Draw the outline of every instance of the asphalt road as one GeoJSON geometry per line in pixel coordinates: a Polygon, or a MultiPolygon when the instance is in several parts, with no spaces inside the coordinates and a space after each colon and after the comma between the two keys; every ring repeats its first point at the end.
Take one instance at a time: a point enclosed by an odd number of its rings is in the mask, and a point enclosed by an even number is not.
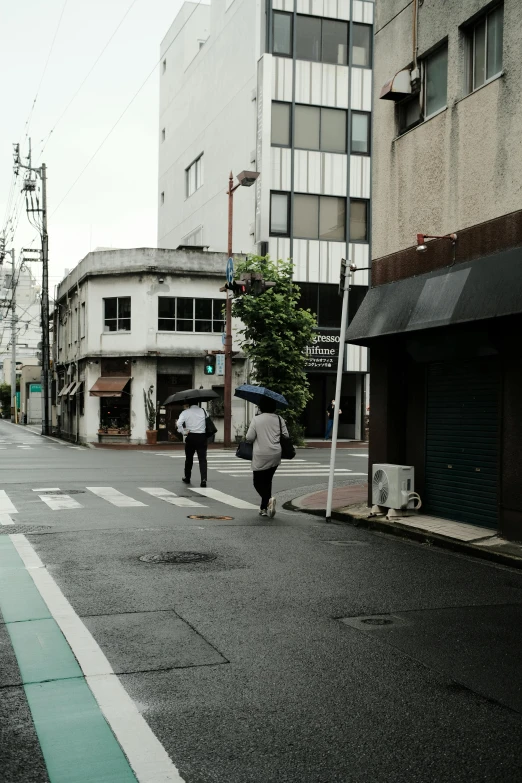
{"type": "MultiPolygon", "coordinates": [[[[99,703],[114,735],[120,739],[121,716],[136,708],[135,735],[122,730],[121,745],[131,761],[141,748],[145,760],[137,779],[153,783],[174,780],[190,783],[430,783],[522,780],[522,677],[520,670],[522,631],[522,572],[339,524],[328,525],[314,517],[281,510],[273,521],[258,517],[250,475],[227,454],[213,454],[207,493],[202,494],[197,480],[188,488],[180,482],[183,458],[170,453],[114,452],[75,448],[35,436],[22,428],[0,421],[0,540],[0,603],[6,622],[0,624],[0,779],[3,783],[101,781],[116,783],[130,779],[112,769],[116,750],[91,729],[82,730],[86,713],[79,696],[56,697],[56,687],[83,686],[86,674],[92,722],[99,703]],[[156,563],[147,556],[189,551],[212,556],[206,563],[156,563]],[[100,649],[111,666],[109,675],[90,667],[100,649]],[[82,675],[61,633],[53,635],[56,620],[82,667],[82,675]],[[77,628],[78,616],[95,640],[91,645],[77,628]],[[69,761],[73,752],[90,757],[83,763],[69,761]],[[106,701],[91,699],[102,688],[106,701]],[[60,710],[70,716],[60,724],[60,710]]],[[[299,462],[280,469],[274,487],[283,498],[325,485],[328,450],[299,450],[299,462]]],[[[363,480],[367,462],[363,450],[339,450],[337,483],[363,480]]]]}

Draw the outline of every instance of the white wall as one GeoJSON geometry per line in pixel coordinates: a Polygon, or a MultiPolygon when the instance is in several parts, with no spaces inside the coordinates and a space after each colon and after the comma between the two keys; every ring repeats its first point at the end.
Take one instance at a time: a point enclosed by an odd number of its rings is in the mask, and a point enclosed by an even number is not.
{"type": "MultiPolygon", "coordinates": [[[[260,17],[258,3],[251,0],[235,0],[226,11],[225,0],[213,0],[211,8],[199,8],[186,26],[179,32],[181,20],[187,15],[186,4],[162,44],[162,53],[175,40],[166,54],[167,69],[160,77],[159,170],[158,201],[164,191],[164,203],[158,206],[158,246],[166,248],[176,248],[187,234],[202,226],[202,242],[213,249],[227,251],[227,196],[228,177],[231,170],[235,175],[245,169],[256,169],[255,154],[256,110],[255,95],[260,17]],[[204,181],[202,187],[187,199],[185,188],[185,170],[200,153],[204,154],[204,181]],[[194,41],[207,34],[209,38],[192,60],[188,53],[194,50],[194,41]],[[165,142],[161,143],[161,132],[164,127],[166,135],[165,142]]],[[[255,218],[254,189],[239,188],[234,199],[234,252],[251,252],[254,248],[253,223],[255,218]]]]}

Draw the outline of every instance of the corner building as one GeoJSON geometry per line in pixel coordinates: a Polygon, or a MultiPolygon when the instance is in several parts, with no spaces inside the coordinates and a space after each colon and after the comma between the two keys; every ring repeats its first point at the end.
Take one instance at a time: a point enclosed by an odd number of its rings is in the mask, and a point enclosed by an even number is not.
{"type": "Polygon", "coordinates": [[[233,251],[293,259],[304,306],[317,313],[319,328],[316,351],[312,345],[307,368],[314,397],[304,416],[307,437],[323,437],[326,405],[334,395],[338,350],[344,350],[344,373],[341,405],[340,438],[362,438],[367,357],[365,347],[343,344],[339,334],[341,301],[337,294],[341,258],[348,258],[363,270],[355,274],[351,311],[361,302],[368,286],[370,223],[372,50],[374,2],[367,0],[213,0],[210,5],[185,2],[161,45],[158,215],[158,247],[167,249],[192,244],[223,252],[227,245],[227,191],[229,171],[257,170],[260,174],[254,188],[238,188],[234,197],[233,251]]]}
{"type": "Polygon", "coordinates": [[[522,4],[517,0],[487,3],[482,0],[397,0],[393,2],[376,2],[374,47],[373,236],[371,288],[348,330],[347,340],[371,348],[370,463],[412,464],[415,468],[415,489],[420,493],[427,513],[496,530],[509,539],[522,540],[522,347],[522,150],[520,130],[522,126],[522,4]],[[444,238],[417,240],[418,233],[444,238]]]}

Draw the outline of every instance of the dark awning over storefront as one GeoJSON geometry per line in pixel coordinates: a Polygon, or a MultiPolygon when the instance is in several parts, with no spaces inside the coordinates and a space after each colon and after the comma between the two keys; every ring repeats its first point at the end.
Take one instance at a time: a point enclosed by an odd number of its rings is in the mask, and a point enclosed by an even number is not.
{"type": "Polygon", "coordinates": [[[349,327],[346,336],[346,342],[367,345],[375,338],[407,332],[411,332],[522,313],[522,248],[517,248],[474,261],[445,268],[430,273],[383,285],[370,289],[349,327]]]}
{"type": "Polygon", "coordinates": [[[122,397],[123,391],[125,387],[132,378],[128,377],[99,377],[90,390],[90,396],[101,397],[122,397]]]}

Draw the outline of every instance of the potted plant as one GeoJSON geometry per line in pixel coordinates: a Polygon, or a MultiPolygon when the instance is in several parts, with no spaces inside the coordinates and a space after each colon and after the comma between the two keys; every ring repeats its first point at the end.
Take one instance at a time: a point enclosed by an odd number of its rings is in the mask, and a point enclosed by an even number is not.
{"type": "Polygon", "coordinates": [[[153,386],[151,385],[148,390],[148,394],[143,389],[145,411],[148,427],[146,431],[147,445],[156,445],[157,441],[157,430],[155,429],[156,419],[156,410],[155,405],[152,399],[153,386]]]}

